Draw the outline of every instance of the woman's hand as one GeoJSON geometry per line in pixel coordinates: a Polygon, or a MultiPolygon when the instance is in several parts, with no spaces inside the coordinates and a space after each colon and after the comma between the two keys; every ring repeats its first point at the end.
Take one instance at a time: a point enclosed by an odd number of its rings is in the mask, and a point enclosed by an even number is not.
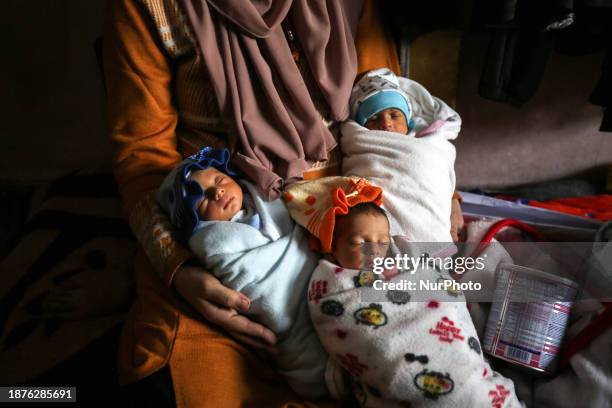
{"type": "Polygon", "coordinates": [[[455,242],[461,241],[465,240],[464,233],[465,235],[464,221],[461,206],[459,199],[453,197],[451,203],[451,235],[454,243],[455,242]]]}
{"type": "Polygon", "coordinates": [[[173,279],[173,285],[180,295],[210,322],[219,326],[227,331],[231,336],[244,343],[273,354],[277,354],[276,343],[276,335],[270,330],[264,326],[254,322],[245,316],[238,313],[238,311],[247,312],[250,306],[250,301],[245,295],[224,286],[217,278],[200,267],[186,263],[177,270],[173,279]]]}

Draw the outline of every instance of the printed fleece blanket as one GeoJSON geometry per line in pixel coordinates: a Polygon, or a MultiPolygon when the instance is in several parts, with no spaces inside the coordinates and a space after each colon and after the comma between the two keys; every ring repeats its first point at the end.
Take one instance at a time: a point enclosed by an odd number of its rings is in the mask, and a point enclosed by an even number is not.
{"type": "MultiPolygon", "coordinates": [[[[512,381],[493,371],[485,359],[462,293],[447,284],[453,282],[447,271],[433,265],[434,259],[414,247],[403,247],[402,253],[422,261],[416,270],[387,270],[378,275],[371,271],[342,268],[324,259],[321,260],[311,279],[309,293],[309,304],[313,322],[322,342],[334,363],[350,373],[353,393],[363,407],[494,407],[505,408],[522,406],[517,398],[512,381]],[[384,283],[398,285],[394,288],[382,287],[384,283]]],[[[333,396],[342,396],[346,392],[341,386],[346,382],[329,374],[328,385],[333,396]]]]}

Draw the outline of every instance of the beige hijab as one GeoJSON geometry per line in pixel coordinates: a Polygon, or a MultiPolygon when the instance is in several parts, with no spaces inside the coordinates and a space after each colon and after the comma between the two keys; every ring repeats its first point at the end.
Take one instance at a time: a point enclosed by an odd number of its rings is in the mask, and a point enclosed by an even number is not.
{"type": "Polygon", "coordinates": [[[361,0],[182,0],[197,39],[221,112],[232,124],[237,136],[236,154],[233,163],[258,185],[261,191],[271,199],[278,197],[285,181],[300,177],[315,161],[328,159],[328,152],[337,144],[316,109],[293,57],[281,24],[285,18],[289,18],[314,78],[330,108],[332,121],[345,120],[348,115],[348,101],[356,72],[357,62],[353,35],[361,6],[361,0]]]}

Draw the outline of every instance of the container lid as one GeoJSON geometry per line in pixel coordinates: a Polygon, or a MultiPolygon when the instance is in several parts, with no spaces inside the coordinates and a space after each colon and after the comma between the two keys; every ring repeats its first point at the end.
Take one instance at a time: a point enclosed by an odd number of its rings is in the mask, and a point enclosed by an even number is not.
{"type": "Polygon", "coordinates": [[[539,270],[510,263],[501,263],[499,268],[525,274],[531,275],[536,278],[544,279],[564,284],[573,288],[578,289],[579,285],[575,282],[569,279],[546,272],[539,270]]]}

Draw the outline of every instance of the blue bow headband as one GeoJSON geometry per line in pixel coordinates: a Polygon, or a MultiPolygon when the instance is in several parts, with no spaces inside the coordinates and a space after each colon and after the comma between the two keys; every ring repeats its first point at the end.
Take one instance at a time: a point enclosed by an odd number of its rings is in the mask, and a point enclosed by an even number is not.
{"type": "Polygon", "coordinates": [[[187,240],[191,235],[200,220],[195,205],[202,199],[204,192],[199,183],[189,177],[193,171],[204,170],[213,167],[222,172],[231,176],[236,176],[234,172],[229,169],[230,151],[226,148],[214,148],[206,146],[180,163],[164,180],[157,195],[157,199],[161,207],[168,214],[173,225],[177,230],[178,239],[187,240]]]}

